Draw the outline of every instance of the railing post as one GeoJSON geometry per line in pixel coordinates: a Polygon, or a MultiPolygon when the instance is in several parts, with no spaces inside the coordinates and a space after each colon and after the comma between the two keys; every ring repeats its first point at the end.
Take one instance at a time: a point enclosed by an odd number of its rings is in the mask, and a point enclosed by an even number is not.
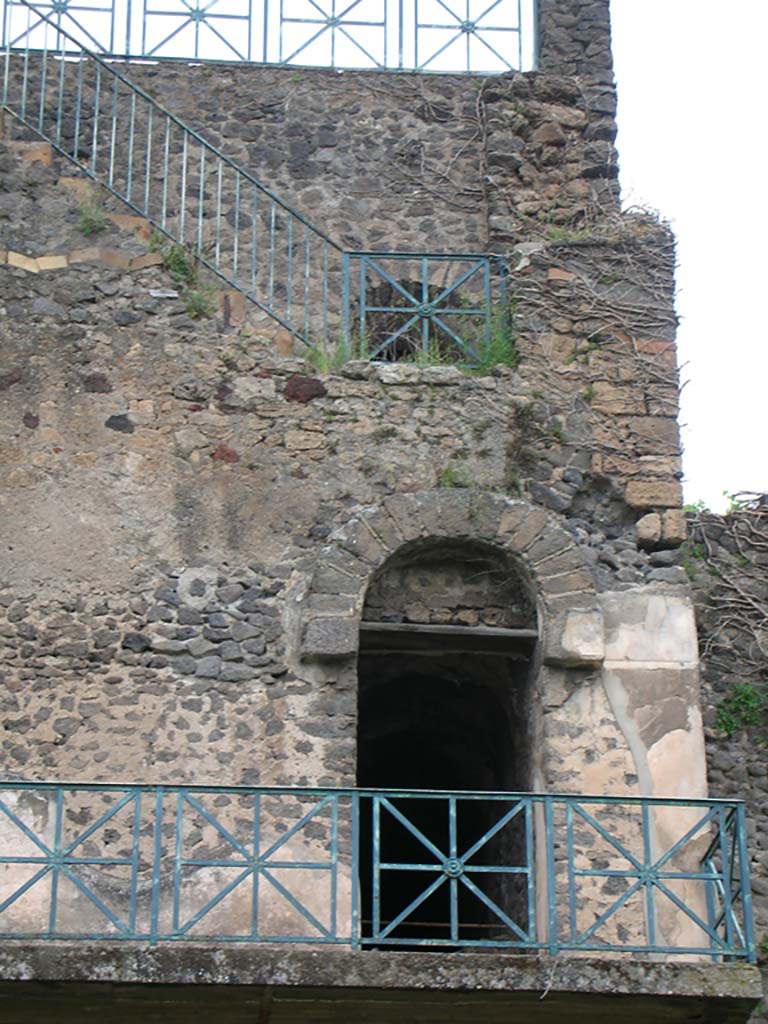
{"type": "MultiPolygon", "coordinates": [[[[398,68],[403,70],[404,66],[403,42],[404,34],[404,19],[403,0],[398,0],[398,68]]],[[[386,0],[385,1],[385,9],[389,6],[386,0]]]]}
{"type": "MultiPolygon", "coordinates": [[[[648,877],[643,884],[645,892],[646,921],[648,942],[651,947],[656,947],[656,926],[654,882],[648,877]]],[[[642,807],[643,853],[643,867],[648,871],[652,866],[654,858],[652,839],[652,827],[648,804],[644,803],[642,807]]]]}
{"type": "MultiPolygon", "coordinates": [[[[349,357],[351,346],[350,321],[350,253],[346,251],[342,255],[342,341],[346,357],[349,357]]],[[[327,263],[324,267],[324,274],[327,280],[327,263]]]]}
{"type": "Polygon", "coordinates": [[[155,818],[153,864],[151,899],[150,942],[153,946],[157,943],[158,935],[160,888],[160,870],[162,855],[162,829],[164,790],[163,786],[157,786],[155,800],[155,818]]]}
{"type": "MultiPolygon", "coordinates": [[[[126,21],[125,44],[125,54],[127,58],[131,58],[131,33],[132,27],[131,23],[132,19],[132,5],[131,0],[127,0],[126,7],[126,21]]],[[[113,2],[113,10],[111,30],[111,42],[112,48],[114,51],[114,35],[115,7],[113,2]]]]}
{"type": "MultiPolygon", "coordinates": [[[[532,30],[532,67],[535,72],[539,69],[540,46],[540,5],[539,0],[532,0],[532,17],[533,21],[532,30]]],[[[521,39],[522,37],[522,25],[521,27],[521,39]]]]}
{"type": "Polygon", "coordinates": [[[56,932],[58,901],[58,886],[60,871],[59,859],[61,854],[63,819],[63,790],[59,785],[55,791],[56,808],[55,813],[53,853],[56,861],[52,868],[51,875],[50,902],[48,927],[49,935],[56,932]]]}
{"type": "Polygon", "coordinates": [[[548,914],[548,945],[550,954],[554,956],[558,952],[557,931],[557,920],[555,878],[554,833],[552,807],[552,797],[544,796],[546,857],[548,914]]]}
{"type": "Polygon", "coordinates": [[[756,963],[756,954],[754,930],[752,912],[752,900],[749,876],[749,857],[746,838],[746,821],[743,803],[739,802],[736,806],[736,818],[739,871],[744,923],[744,938],[749,963],[756,963]]]}
{"type": "Polygon", "coordinates": [[[357,791],[353,791],[351,799],[351,906],[351,926],[350,943],[353,950],[360,949],[360,837],[359,833],[360,823],[359,808],[360,796],[357,791]]]}
{"type": "Polygon", "coordinates": [[[138,907],[138,874],[140,859],[140,844],[142,797],[143,793],[141,789],[136,789],[134,793],[132,860],[131,865],[131,883],[129,917],[129,929],[132,934],[136,934],[136,926],[138,907]]]}
{"type": "Polygon", "coordinates": [[[372,795],[371,833],[370,840],[372,848],[372,877],[371,881],[372,891],[372,918],[371,933],[373,937],[378,937],[381,930],[380,885],[380,796],[372,795]]]}
{"type": "Polygon", "coordinates": [[[367,271],[367,261],[365,256],[358,256],[359,263],[358,286],[359,314],[359,338],[358,340],[359,356],[362,357],[367,353],[369,347],[366,335],[367,301],[367,289],[366,285],[367,271]]]}

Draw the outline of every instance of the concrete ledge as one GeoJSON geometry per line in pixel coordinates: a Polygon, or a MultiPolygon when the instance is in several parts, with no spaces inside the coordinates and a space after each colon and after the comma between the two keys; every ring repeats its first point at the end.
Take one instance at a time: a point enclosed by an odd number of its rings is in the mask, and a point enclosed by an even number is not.
{"type": "Polygon", "coordinates": [[[269,946],[216,947],[212,945],[177,943],[154,947],[113,943],[34,943],[6,942],[0,951],[0,1018],[6,1023],[82,1020],[84,1012],[109,1007],[109,1022],[127,1020],[140,1008],[163,1007],[162,1021],[196,1020],[202,1005],[209,1006],[217,1022],[242,1021],[392,1021],[493,1022],[512,1019],[561,1020],[585,1013],[621,1012],[627,1021],[746,1021],[762,991],[758,968],[746,964],[716,965],[705,962],[659,963],[632,958],[605,960],[575,956],[541,957],[483,954],[367,951],[269,946]],[[316,1016],[319,1003],[325,1007],[322,1016],[316,1016]]]}

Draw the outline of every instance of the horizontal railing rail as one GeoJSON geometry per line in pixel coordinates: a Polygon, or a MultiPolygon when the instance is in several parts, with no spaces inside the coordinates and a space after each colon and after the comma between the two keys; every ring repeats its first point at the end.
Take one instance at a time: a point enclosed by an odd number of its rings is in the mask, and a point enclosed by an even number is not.
{"type": "MultiPolygon", "coordinates": [[[[532,69],[535,60],[537,0],[271,0],[78,0],[37,0],[36,9],[50,18],[61,37],[53,45],[80,45],[105,55],[156,60],[171,59],[257,62],[266,64],[465,73],[491,73],[532,69]]],[[[2,46],[44,49],[46,45],[42,19],[28,19],[22,0],[2,0],[2,46]]]]}
{"type": "Polygon", "coordinates": [[[57,783],[0,782],[0,936],[7,939],[258,942],[386,948],[491,948],[526,951],[580,951],[755,960],[743,806],[739,801],[677,800],[491,792],[57,783]]]}
{"type": "Polygon", "coordinates": [[[437,253],[357,252],[344,250],[329,236],[126,77],[116,65],[89,50],[26,0],[13,0],[25,10],[29,31],[5,42],[1,105],[27,127],[157,229],[156,241],[182,270],[195,260],[245,296],[302,343],[343,359],[353,355],[379,360],[428,359],[478,366],[490,352],[507,353],[507,314],[505,265],[501,257],[437,253]],[[42,32],[39,51],[31,48],[33,22],[42,32]]]}

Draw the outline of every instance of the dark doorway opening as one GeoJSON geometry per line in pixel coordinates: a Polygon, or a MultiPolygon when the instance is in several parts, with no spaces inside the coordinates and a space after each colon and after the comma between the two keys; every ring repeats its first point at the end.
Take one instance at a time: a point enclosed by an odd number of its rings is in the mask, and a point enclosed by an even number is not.
{"type": "Polygon", "coordinates": [[[501,794],[530,791],[532,772],[530,672],[535,638],[532,607],[516,570],[512,578],[517,598],[506,604],[511,571],[495,549],[417,549],[383,570],[373,584],[362,631],[358,675],[358,786],[401,793],[364,798],[361,805],[360,884],[363,933],[371,945],[466,944],[513,943],[529,930],[532,901],[528,874],[530,821],[520,803],[501,794]],[[417,615],[437,609],[440,623],[408,621],[415,586],[420,590],[417,615]],[[503,626],[484,625],[484,617],[499,620],[514,605],[517,611],[503,626]],[[459,623],[446,622],[446,608],[454,607],[459,623]],[[478,593],[478,575],[487,576],[478,593]]]}

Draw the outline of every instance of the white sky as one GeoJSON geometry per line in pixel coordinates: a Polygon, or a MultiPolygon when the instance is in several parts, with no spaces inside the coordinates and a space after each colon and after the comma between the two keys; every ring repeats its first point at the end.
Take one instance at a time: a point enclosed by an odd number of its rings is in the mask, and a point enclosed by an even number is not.
{"type": "Polygon", "coordinates": [[[768,310],[763,309],[768,290],[768,133],[766,71],[766,46],[768,39],[768,0],[611,0],[615,65],[619,94],[619,140],[622,191],[625,203],[652,206],[670,221],[678,239],[677,308],[681,318],[678,347],[684,382],[682,413],[686,502],[702,500],[717,510],[726,506],[723,491],[768,490],[767,414],[768,400],[768,310]]]}

